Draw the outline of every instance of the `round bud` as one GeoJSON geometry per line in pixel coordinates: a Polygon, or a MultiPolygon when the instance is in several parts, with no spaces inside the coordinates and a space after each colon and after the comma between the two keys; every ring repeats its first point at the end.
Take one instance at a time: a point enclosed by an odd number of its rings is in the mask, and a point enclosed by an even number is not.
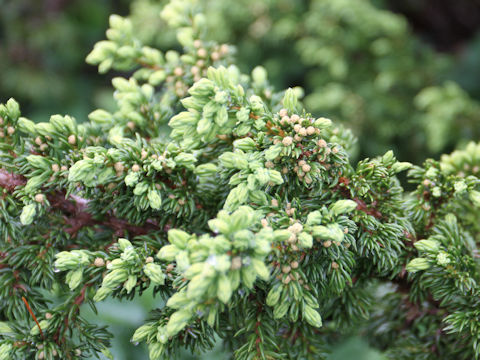
{"type": "Polygon", "coordinates": [[[305,160],[301,160],[298,162],[298,166],[302,166],[306,164],[306,161],[305,160]]]}
{"type": "Polygon", "coordinates": [[[288,146],[292,145],[293,141],[292,137],[288,136],[287,135],[284,139],[283,137],[282,143],[284,146],[288,146]]]}
{"type": "Polygon", "coordinates": [[[176,67],[173,72],[175,76],[178,76],[179,77],[183,75],[183,69],[180,67],[176,67]]]}
{"type": "Polygon", "coordinates": [[[313,135],[315,132],[315,128],[312,126],[308,126],[306,130],[308,135],[313,135]]]}
{"type": "Polygon", "coordinates": [[[75,351],[75,355],[77,356],[81,356],[82,352],[80,349],[76,349],[75,351]]]}
{"type": "Polygon", "coordinates": [[[178,202],[178,204],[183,206],[184,204],[185,206],[185,200],[183,199],[179,199],[178,202]]]}
{"type": "Polygon", "coordinates": [[[211,57],[212,60],[214,61],[218,61],[220,58],[220,54],[217,52],[212,52],[211,57]]]}
{"type": "Polygon", "coordinates": [[[285,274],[290,272],[291,271],[291,267],[289,266],[283,266],[282,268],[282,272],[285,273],[285,274]]]}
{"type": "Polygon", "coordinates": [[[147,151],[143,149],[142,148],[141,154],[141,158],[142,160],[146,158],[148,155],[147,151]]]}
{"type": "Polygon", "coordinates": [[[145,261],[147,263],[152,263],[154,261],[153,257],[150,256],[146,258],[145,261]]]}
{"type": "Polygon", "coordinates": [[[274,199],[271,200],[271,205],[274,207],[278,207],[278,200],[274,199]]]}
{"type": "Polygon", "coordinates": [[[35,143],[39,146],[43,144],[41,143],[43,143],[41,138],[40,137],[36,137],[35,139],[35,143]]]}
{"type": "Polygon", "coordinates": [[[199,73],[199,68],[196,66],[192,66],[191,71],[191,73],[195,75],[199,73]]]}
{"type": "Polygon", "coordinates": [[[226,44],[222,44],[220,47],[220,52],[225,55],[226,54],[229,52],[229,46],[226,44]]]}
{"type": "Polygon", "coordinates": [[[63,171],[67,171],[68,169],[68,167],[64,165],[62,165],[60,169],[63,171]]]}
{"type": "Polygon", "coordinates": [[[332,244],[333,243],[329,240],[328,240],[324,242],[323,241],[323,246],[326,248],[330,247],[332,244]]]}
{"type": "Polygon", "coordinates": [[[45,196],[42,194],[36,194],[34,198],[36,202],[41,203],[43,203],[45,199],[45,196]]]}
{"type": "Polygon", "coordinates": [[[311,170],[311,166],[307,164],[306,164],[302,166],[302,171],[305,172],[305,173],[310,171],[311,170]]]}
{"type": "Polygon", "coordinates": [[[137,172],[140,171],[140,166],[138,164],[134,164],[131,169],[133,172],[137,172]]]}
{"type": "Polygon", "coordinates": [[[287,109],[281,109],[279,112],[280,117],[288,116],[288,112],[287,109]]]}
{"type": "Polygon", "coordinates": [[[334,262],[332,262],[331,267],[334,269],[338,269],[339,267],[338,263],[334,262]]]}
{"type": "Polygon", "coordinates": [[[321,139],[317,141],[317,145],[322,148],[325,148],[327,145],[326,141],[323,139],[321,139]]]}
{"type": "Polygon", "coordinates": [[[76,136],[72,134],[72,136],[71,134],[68,138],[68,143],[72,145],[74,145],[76,142],[76,136]]]}
{"type": "Polygon", "coordinates": [[[241,268],[242,266],[242,261],[241,257],[237,256],[238,257],[234,257],[231,262],[231,269],[233,270],[237,270],[241,268]]]}
{"type": "Polygon", "coordinates": [[[98,267],[102,267],[105,266],[105,262],[103,258],[97,257],[96,257],[94,261],[94,266],[98,267]]]}
{"type": "Polygon", "coordinates": [[[297,261],[292,261],[294,262],[291,262],[290,266],[294,269],[298,268],[299,264],[297,261]]]}
{"type": "Polygon", "coordinates": [[[135,123],[131,121],[129,121],[128,123],[127,121],[127,126],[130,130],[134,130],[135,128],[135,123]]]}
{"type": "Polygon", "coordinates": [[[202,48],[199,48],[197,51],[197,55],[202,58],[205,58],[207,56],[207,52],[206,49],[202,48]]]}
{"type": "Polygon", "coordinates": [[[298,122],[300,119],[299,115],[295,114],[294,114],[290,117],[292,122],[298,122]]]}
{"type": "Polygon", "coordinates": [[[11,126],[10,125],[7,129],[7,133],[10,135],[13,135],[15,132],[15,128],[11,126]]]}
{"type": "Polygon", "coordinates": [[[301,126],[300,124],[295,124],[294,127],[294,131],[298,133],[302,127],[301,126]]]}
{"type": "Polygon", "coordinates": [[[290,276],[286,276],[288,277],[286,277],[281,281],[286,285],[288,285],[291,280],[290,276]]]}
{"type": "Polygon", "coordinates": [[[294,136],[294,140],[297,142],[303,141],[302,140],[303,138],[297,134],[294,136]]]}
{"type": "Polygon", "coordinates": [[[274,168],[274,165],[272,161],[268,161],[266,162],[265,163],[265,167],[268,168],[274,168]]]}
{"type": "Polygon", "coordinates": [[[38,354],[37,358],[40,360],[44,359],[44,351],[42,351],[38,354]]]}
{"type": "Polygon", "coordinates": [[[114,169],[118,172],[123,172],[124,170],[124,165],[120,162],[116,162],[114,165],[114,169]]]}
{"type": "Polygon", "coordinates": [[[58,172],[60,169],[59,165],[57,164],[52,164],[51,168],[53,172],[58,172]]]}
{"type": "Polygon", "coordinates": [[[307,134],[307,130],[305,129],[307,128],[301,127],[298,132],[298,135],[302,136],[306,136],[307,134]]]}
{"type": "Polygon", "coordinates": [[[39,147],[41,151],[43,151],[47,150],[48,146],[47,144],[41,144],[43,145],[39,145],[41,146],[39,147]]]}
{"type": "Polygon", "coordinates": [[[200,48],[202,44],[202,41],[198,39],[194,40],[193,44],[195,48],[200,48]]]}
{"type": "Polygon", "coordinates": [[[3,131],[0,130],[0,138],[4,138],[5,135],[3,131]]]}
{"type": "Polygon", "coordinates": [[[45,319],[48,320],[49,320],[54,316],[49,312],[48,311],[45,315],[45,319]]]}

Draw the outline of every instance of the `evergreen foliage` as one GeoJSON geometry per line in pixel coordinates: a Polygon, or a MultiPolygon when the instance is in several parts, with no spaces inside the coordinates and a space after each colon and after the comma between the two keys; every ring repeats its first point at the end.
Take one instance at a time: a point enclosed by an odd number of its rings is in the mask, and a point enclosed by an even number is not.
{"type": "Polygon", "coordinates": [[[299,88],[276,92],[262,66],[245,75],[235,66],[234,47],[208,40],[208,20],[197,1],[179,0],[166,4],[161,15],[175,33],[183,51],[161,51],[143,44],[129,19],[111,15],[106,40],[97,43],[86,59],[103,73],[111,70],[128,72],[132,77],[114,77],[116,111],[94,110],[87,121],[80,124],[71,116],[53,115],[48,122],[34,122],[22,116],[19,105],[13,98],[0,107],[0,359],[77,359],[110,354],[108,329],[87,322],[79,309],[111,297],[129,300],[152,287],[159,306],[132,336],[132,343],[147,343],[150,359],[174,358],[182,347],[198,353],[210,349],[218,338],[235,359],[323,359],[341,335],[359,331],[369,334],[370,341],[392,359],[476,359],[480,354],[478,255],[480,200],[480,145],[474,143],[437,161],[427,160],[422,167],[397,161],[392,151],[354,164],[350,157],[356,141],[351,132],[324,117],[317,118],[304,109],[299,88]],[[416,188],[410,192],[404,190],[396,175],[409,169],[408,179],[416,188]]]}

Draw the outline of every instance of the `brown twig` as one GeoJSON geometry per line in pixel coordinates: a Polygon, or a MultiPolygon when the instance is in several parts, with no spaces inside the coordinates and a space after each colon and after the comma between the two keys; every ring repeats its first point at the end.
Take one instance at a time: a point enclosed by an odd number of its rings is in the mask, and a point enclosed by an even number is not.
{"type": "Polygon", "coordinates": [[[32,317],[39,329],[41,335],[44,340],[45,340],[45,338],[44,334],[36,317],[31,309],[31,308],[25,297],[22,296],[22,300],[26,306],[28,311],[32,317]]]}

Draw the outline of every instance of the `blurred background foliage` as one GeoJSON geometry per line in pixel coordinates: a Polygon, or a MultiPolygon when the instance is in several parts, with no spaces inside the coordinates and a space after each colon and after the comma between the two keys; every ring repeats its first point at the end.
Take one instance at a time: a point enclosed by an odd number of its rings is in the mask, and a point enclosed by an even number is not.
{"type": "MultiPolygon", "coordinates": [[[[278,87],[301,86],[305,91],[304,105],[317,116],[328,116],[352,128],[358,140],[358,157],[374,156],[393,148],[400,160],[419,163],[427,157],[439,155],[480,136],[480,0],[251,0],[200,0],[206,10],[210,38],[237,46],[237,62],[246,73],[257,65],[263,65],[268,71],[271,82],[278,87]]],[[[44,121],[53,113],[71,114],[81,121],[96,107],[110,109],[112,103],[110,79],[118,74],[99,76],[95,67],[86,65],[84,59],[95,43],[103,38],[110,14],[130,15],[143,42],[164,50],[178,47],[173,34],[167,31],[158,14],[167,0],[0,0],[0,103],[13,96],[21,103],[26,117],[44,121]]],[[[115,359],[140,359],[142,354],[127,341],[156,301],[148,293],[132,304],[119,304],[112,301],[99,304],[100,321],[115,326],[115,359]]],[[[346,342],[333,346],[332,359],[383,359],[357,337],[352,337],[346,342]]],[[[220,346],[203,359],[224,359],[220,346]]],[[[199,357],[182,353],[182,359],[196,359],[199,357]]]]}

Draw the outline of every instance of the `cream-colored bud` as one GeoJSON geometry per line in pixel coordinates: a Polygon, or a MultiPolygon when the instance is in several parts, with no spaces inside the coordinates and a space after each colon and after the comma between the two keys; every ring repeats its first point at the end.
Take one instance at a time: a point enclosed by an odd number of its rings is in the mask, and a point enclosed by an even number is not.
{"type": "Polygon", "coordinates": [[[132,121],[128,121],[130,122],[127,122],[126,126],[127,124],[127,126],[130,130],[134,130],[135,128],[135,123],[132,121]]]}
{"type": "Polygon", "coordinates": [[[294,140],[297,142],[303,141],[302,140],[303,138],[297,134],[294,136],[294,140]]]}
{"type": "Polygon", "coordinates": [[[15,128],[11,126],[7,127],[7,132],[9,135],[13,135],[15,132],[15,128]]]}
{"type": "Polygon", "coordinates": [[[317,145],[322,148],[325,148],[327,145],[326,141],[324,139],[320,139],[317,141],[317,145]]]}
{"type": "Polygon", "coordinates": [[[58,164],[53,164],[52,163],[51,168],[53,172],[57,172],[61,169],[60,168],[58,164]]]}
{"type": "Polygon", "coordinates": [[[206,49],[202,48],[199,48],[197,51],[197,55],[200,57],[205,58],[207,56],[207,52],[206,49]]]}
{"type": "Polygon", "coordinates": [[[242,266],[242,261],[241,257],[237,256],[233,258],[231,262],[231,269],[233,270],[237,270],[241,268],[242,266]]]}
{"type": "Polygon", "coordinates": [[[265,163],[265,167],[268,168],[274,168],[274,163],[272,161],[268,161],[266,162],[265,163]]]}
{"type": "Polygon", "coordinates": [[[48,313],[45,313],[45,318],[46,320],[50,320],[53,316],[50,312],[46,312],[48,313]]]}
{"type": "Polygon", "coordinates": [[[302,136],[306,136],[307,134],[307,130],[305,129],[307,128],[301,127],[298,132],[298,135],[302,136]]]}
{"type": "Polygon", "coordinates": [[[140,171],[140,166],[138,164],[134,164],[131,169],[133,172],[137,172],[140,171]]]}
{"type": "Polygon", "coordinates": [[[282,142],[284,146],[288,146],[292,145],[293,141],[292,137],[288,136],[284,137],[286,138],[283,138],[282,142]]]}
{"type": "Polygon", "coordinates": [[[279,203],[278,205],[278,200],[276,199],[272,199],[271,201],[271,205],[274,207],[278,207],[279,203]]]}
{"type": "Polygon", "coordinates": [[[96,257],[94,261],[94,266],[98,267],[102,267],[105,266],[105,262],[103,258],[97,257],[96,257]]]}
{"type": "Polygon", "coordinates": [[[40,137],[36,137],[35,139],[35,143],[39,146],[42,145],[43,142],[41,138],[40,137]]]}
{"type": "Polygon", "coordinates": [[[285,273],[285,274],[290,272],[291,271],[291,267],[287,265],[288,266],[283,266],[282,268],[282,272],[285,273]]]}
{"type": "Polygon", "coordinates": [[[298,162],[298,166],[302,166],[306,164],[306,161],[305,160],[301,160],[298,162]]]}
{"type": "Polygon", "coordinates": [[[224,55],[228,53],[230,48],[229,47],[227,44],[222,44],[220,47],[220,52],[224,55]]]}
{"type": "Polygon", "coordinates": [[[68,138],[68,143],[72,145],[76,144],[76,136],[72,134],[72,136],[71,134],[68,138]]]}
{"type": "Polygon", "coordinates": [[[312,126],[308,126],[306,130],[308,135],[313,135],[315,132],[315,128],[312,126]]]}
{"type": "Polygon", "coordinates": [[[324,242],[323,241],[323,246],[326,248],[330,247],[332,244],[333,243],[329,240],[328,240],[324,242]]]}
{"type": "Polygon", "coordinates": [[[297,261],[292,261],[290,264],[290,266],[294,269],[298,268],[299,264],[297,261]]]}
{"type": "Polygon", "coordinates": [[[147,263],[152,263],[154,261],[153,257],[150,256],[146,258],[145,261],[147,263]]]}
{"type": "Polygon", "coordinates": [[[298,122],[300,119],[299,115],[295,114],[293,114],[290,118],[292,122],[298,122]]]}
{"type": "Polygon", "coordinates": [[[279,112],[280,117],[288,116],[288,112],[287,109],[281,109],[279,112]]]}
{"type": "Polygon", "coordinates": [[[221,57],[219,53],[214,51],[213,53],[212,51],[211,58],[214,61],[218,61],[220,58],[221,57]]]}
{"type": "Polygon", "coordinates": [[[183,75],[183,69],[180,67],[176,67],[173,72],[175,76],[178,76],[179,77],[183,75]]]}
{"type": "Polygon", "coordinates": [[[36,194],[34,198],[36,202],[41,203],[43,203],[45,199],[45,196],[42,194],[36,194]]]}
{"type": "Polygon", "coordinates": [[[68,167],[64,165],[62,165],[60,169],[63,171],[67,171],[68,169],[68,167]]]}
{"type": "Polygon", "coordinates": [[[117,173],[122,173],[124,170],[124,165],[120,162],[116,162],[114,165],[114,169],[115,169],[117,173]]]}
{"type": "Polygon", "coordinates": [[[338,269],[339,267],[338,263],[334,262],[333,261],[331,265],[333,269],[338,269]]]}
{"type": "Polygon", "coordinates": [[[310,171],[311,170],[311,166],[307,164],[306,164],[302,166],[302,171],[306,173],[310,171]]]}
{"type": "Polygon", "coordinates": [[[200,48],[202,44],[202,41],[198,39],[194,40],[193,44],[195,48],[200,48]]]}

